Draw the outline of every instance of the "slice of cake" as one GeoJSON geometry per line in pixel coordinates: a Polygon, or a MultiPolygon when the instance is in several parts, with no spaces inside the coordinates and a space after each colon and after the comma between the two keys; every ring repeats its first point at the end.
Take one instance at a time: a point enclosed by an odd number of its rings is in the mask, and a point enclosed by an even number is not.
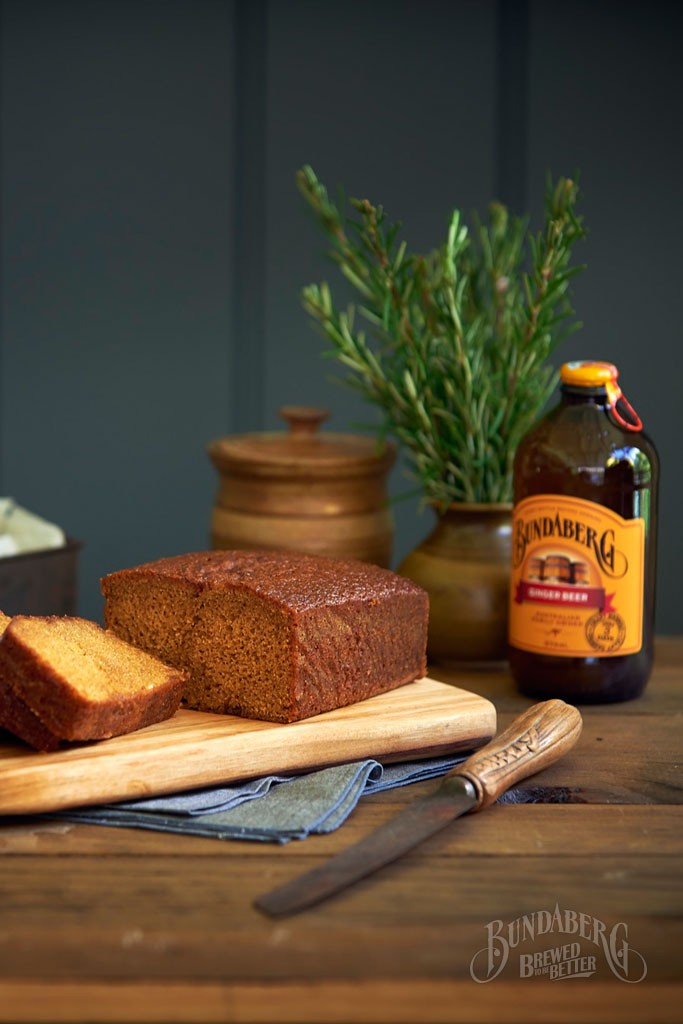
{"type": "Polygon", "coordinates": [[[190,708],[279,722],[292,722],[365,699],[426,675],[428,595],[413,583],[389,571],[370,564],[302,554],[266,551],[212,551],[172,557],[114,573],[102,579],[106,626],[123,639],[190,673],[185,700],[190,708]]]}
{"type": "Polygon", "coordinates": [[[91,622],[79,618],[15,616],[5,626],[0,645],[0,725],[39,750],[55,749],[63,741],[96,740],[127,733],[170,717],[179,707],[186,679],[183,673],[162,663],[91,622]]]}
{"type": "MultiPolygon", "coordinates": [[[[30,745],[37,749],[45,751],[56,750],[60,744],[60,740],[44,726],[40,720],[16,694],[5,680],[0,668],[0,728],[4,729],[21,738],[30,745]]],[[[0,611],[0,635],[4,633],[11,619],[0,611]]]]}

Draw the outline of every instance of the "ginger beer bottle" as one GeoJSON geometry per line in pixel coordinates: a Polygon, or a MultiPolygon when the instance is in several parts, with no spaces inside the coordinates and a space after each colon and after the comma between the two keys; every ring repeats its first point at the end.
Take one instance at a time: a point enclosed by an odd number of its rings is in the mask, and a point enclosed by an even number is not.
{"type": "Polygon", "coordinates": [[[654,445],[643,432],[641,420],[619,390],[617,368],[605,362],[569,362],[561,367],[561,400],[521,441],[515,459],[509,647],[511,671],[522,693],[535,697],[559,697],[574,703],[596,703],[628,700],[642,694],[652,668],[654,623],[658,458],[654,445]]]}

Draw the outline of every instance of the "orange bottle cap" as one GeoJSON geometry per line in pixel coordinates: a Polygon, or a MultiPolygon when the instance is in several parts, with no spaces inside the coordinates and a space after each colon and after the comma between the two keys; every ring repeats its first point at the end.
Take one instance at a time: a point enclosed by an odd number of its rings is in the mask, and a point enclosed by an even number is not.
{"type": "Polygon", "coordinates": [[[574,361],[565,363],[561,366],[560,377],[563,384],[584,387],[601,387],[605,389],[611,414],[618,424],[629,431],[636,432],[642,430],[642,421],[623,394],[617,381],[619,374],[616,366],[608,362],[592,361],[574,361]]]}
{"type": "Polygon", "coordinates": [[[571,385],[590,387],[601,387],[617,380],[619,375],[616,366],[608,362],[592,361],[575,361],[562,364],[560,376],[563,383],[571,385]]]}

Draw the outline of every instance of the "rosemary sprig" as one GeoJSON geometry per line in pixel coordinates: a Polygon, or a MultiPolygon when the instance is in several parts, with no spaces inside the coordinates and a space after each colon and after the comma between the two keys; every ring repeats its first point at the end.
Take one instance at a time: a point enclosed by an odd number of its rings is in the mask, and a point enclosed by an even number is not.
{"type": "Polygon", "coordinates": [[[400,224],[387,224],[384,209],[365,200],[351,199],[352,218],[334,204],[311,168],[305,165],[297,174],[297,184],[331,243],[330,255],[358,294],[358,304],[339,310],[326,281],[303,288],[303,304],[332,344],[329,353],[346,369],[344,381],[382,411],[381,435],[392,434],[405,449],[427,498],[441,508],[455,502],[503,502],[511,500],[513,459],[518,442],[539,415],[557,381],[547,357],[578,326],[568,297],[571,278],[583,268],[571,265],[572,246],[586,233],[575,210],[579,192],[576,182],[565,178],[547,182],[545,228],[535,235],[529,234],[527,218],[511,216],[502,204],[491,203],[487,224],[475,218],[471,234],[457,209],[451,214],[445,244],[426,255],[411,252],[398,238],[400,224]],[[355,322],[363,318],[369,334],[355,322]]]}

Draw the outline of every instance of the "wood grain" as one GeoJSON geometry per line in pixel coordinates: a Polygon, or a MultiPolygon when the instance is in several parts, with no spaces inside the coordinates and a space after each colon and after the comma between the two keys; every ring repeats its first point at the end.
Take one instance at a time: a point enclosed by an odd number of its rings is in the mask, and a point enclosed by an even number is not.
{"type": "Polygon", "coordinates": [[[301,722],[284,725],[190,711],[179,711],[172,719],[128,735],[93,744],[81,744],[53,753],[35,753],[14,742],[0,745],[0,814],[22,815],[160,794],[275,773],[293,772],[370,757],[389,759],[424,756],[451,751],[476,749],[492,737],[496,729],[496,710],[489,700],[426,677],[401,688],[301,722]]]}
{"type": "MultiPolygon", "coordinates": [[[[470,960],[486,941],[486,923],[559,906],[592,915],[610,928],[624,921],[630,945],[647,960],[649,981],[669,982],[681,979],[680,944],[683,937],[680,857],[661,857],[652,862],[646,856],[613,854],[593,860],[573,854],[548,858],[533,854],[516,858],[451,856],[448,860],[425,855],[396,864],[374,879],[311,911],[285,922],[271,922],[252,912],[249,904],[261,885],[276,882],[312,860],[302,853],[300,865],[263,861],[257,852],[242,860],[223,863],[219,853],[196,872],[190,852],[185,858],[109,857],[104,866],[93,858],[46,859],[42,865],[37,861],[3,883],[3,929],[7,937],[0,966],[0,980],[35,977],[38,965],[43,980],[176,980],[190,976],[197,982],[225,981],[334,983],[356,978],[372,981],[394,978],[470,980],[470,960]]],[[[500,980],[520,979],[515,956],[500,980]]],[[[595,981],[612,977],[603,960],[595,981]]],[[[533,989],[536,979],[529,979],[525,987],[533,989]]]]}
{"type": "Polygon", "coordinates": [[[249,1024],[347,1024],[351,1020],[372,1024],[412,1024],[420,1019],[435,1024],[527,1024],[532,1021],[547,1024],[573,1024],[598,1020],[606,1024],[653,1024],[680,1024],[680,988],[674,983],[657,983],[636,987],[623,985],[620,990],[611,982],[596,982],[586,991],[575,990],[568,999],[565,987],[543,981],[530,988],[522,982],[505,982],[483,989],[469,981],[402,979],[336,982],[324,986],[292,981],[270,983],[222,982],[191,984],[184,982],[143,983],[135,982],[68,984],[46,982],[41,977],[0,985],[0,1020],[53,1024],[110,1024],[146,1021],[156,1024],[185,1024],[192,1021],[221,1024],[229,1020],[249,1024]],[[598,1000],[603,1009],[598,1019],[594,1013],[598,1000]]]}
{"type": "MultiPolygon", "coordinates": [[[[541,803],[522,807],[500,804],[493,813],[464,817],[441,834],[413,851],[412,858],[464,856],[478,857],[557,856],[571,850],[577,856],[617,854],[624,851],[652,857],[674,855],[683,858],[683,806],[672,807],[644,805],[599,806],[586,804],[564,805],[560,816],[556,805],[541,803]]],[[[117,829],[115,840],[117,856],[185,858],[190,854],[196,860],[219,858],[223,863],[258,854],[261,870],[269,859],[279,862],[298,861],[304,851],[311,860],[324,860],[344,845],[352,843],[395,816],[406,801],[406,793],[391,791],[364,798],[362,804],[344,824],[342,833],[315,836],[304,844],[262,844],[255,850],[239,842],[217,843],[215,839],[132,829],[117,829]]],[[[111,828],[36,818],[22,817],[8,820],[0,829],[0,855],[13,855],[40,860],[49,855],[66,859],[76,856],[107,857],[114,841],[111,828]]],[[[432,781],[412,785],[407,792],[413,801],[439,785],[432,781]]]]}

